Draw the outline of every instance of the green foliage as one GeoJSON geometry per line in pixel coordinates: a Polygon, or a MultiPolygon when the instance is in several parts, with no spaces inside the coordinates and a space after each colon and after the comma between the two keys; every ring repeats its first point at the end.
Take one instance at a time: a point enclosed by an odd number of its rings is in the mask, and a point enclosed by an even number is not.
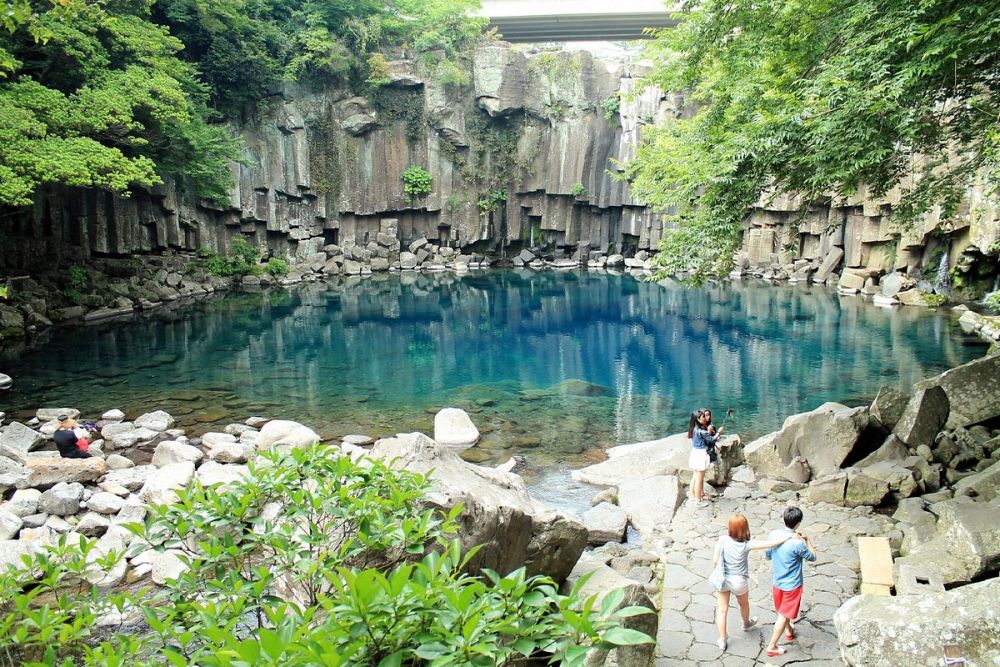
{"type": "Polygon", "coordinates": [[[417,165],[410,165],[403,173],[401,177],[404,183],[404,192],[409,200],[412,200],[430,193],[431,189],[432,177],[426,170],[417,165]]]}
{"type": "Polygon", "coordinates": [[[287,275],[289,271],[289,265],[285,260],[278,258],[270,258],[267,263],[264,270],[268,274],[274,277],[279,277],[287,275]]]}
{"type": "Polygon", "coordinates": [[[498,189],[488,193],[486,197],[482,198],[477,203],[482,215],[487,215],[497,210],[507,199],[507,191],[504,189],[498,189]]]}
{"type": "Polygon", "coordinates": [[[943,305],[948,301],[947,296],[940,294],[921,293],[921,295],[924,302],[931,307],[938,307],[943,305]]]}
{"type": "Polygon", "coordinates": [[[577,198],[584,196],[586,193],[586,189],[584,185],[580,182],[576,182],[571,186],[570,191],[571,195],[577,198]]]}
{"type": "Polygon", "coordinates": [[[221,256],[210,250],[203,248],[199,250],[199,255],[205,259],[205,267],[210,274],[221,277],[226,277],[250,275],[260,275],[265,269],[260,265],[261,253],[257,247],[250,246],[242,236],[237,236],[230,242],[229,255],[221,256]]]}
{"type": "Polygon", "coordinates": [[[453,87],[457,88],[468,85],[472,79],[467,70],[458,63],[451,60],[444,60],[436,65],[433,71],[433,75],[436,81],[446,87],[453,87]]]}
{"type": "Polygon", "coordinates": [[[984,299],[984,303],[986,307],[995,312],[1000,312],[1000,291],[995,291],[986,295],[984,299]]]}
{"type": "Polygon", "coordinates": [[[691,269],[696,280],[727,271],[749,206],[778,190],[802,192],[805,205],[832,195],[850,196],[864,186],[872,197],[880,197],[898,185],[903,197],[892,218],[903,226],[938,205],[944,219],[954,216],[965,189],[976,176],[994,193],[1000,176],[1000,119],[988,110],[999,107],[1000,29],[995,6],[969,1],[928,0],[924,2],[829,0],[804,4],[796,1],[696,0],[684,4],[678,27],[658,32],[647,53],[656,63],[649,81],[667,90],[685,91],[701,110],[692,118],[674,120],[646,134],[635,161],[626,168],[624,178],[634,179],[635,194],[667,214],[668,222],[680,230],[667,235],[659,257],[667,271],[691,269]]]}
{"type": "Polygon", "coordinates": [[[449,213],[453,213],[458,210],[461,204],[461,199],[458,195],[453,193],[448,196],[446,203],[446,208],[449,213]]]}
{"type": "Polygon", "coordinates": [[[130,604],[127,594],[100,592],[92,584],[101,580],[97,573],[119,561],[124,555],[122,551],[100,552],[93,541],[81,536],[78,542],[70,542],[63,534],[55,545],[24,558],[22,570],[4,568],[0,575],[0,663],[7,665],[117,665],[131,664],[143,642],[138,638],[123,636],[95,637],[98,617],[127,610],[130,604]]]}
{"type": "Polygon", "coordinates": [[[384,56],[378,52],[368,57],[367,62],[368,75],[366,82],[370,85],[378,87],[390,83],[390,71],[388,62],[384,56]]]}
{"type": "Polygon", "coordinates": [[[164,28],[153,23],[147,4],[74,4],[71,9],[46,9],[44,3],[31,3],[31,21],[0,34],[0,146],[0,204],[27,205],[38,188],[50,183],[103,188],[125,195],[133,185],[154,186],[167,175],[184,180],[204,196],[220,200],[230,177],[227,160],[237,158],[237,147],[224,128],[211,125],[211,115],[204,103],[204,87],[198,82],[195,68],[176,57],[183,45],[164,28]]]}
{"type": "Polygon", "coordinates": [[[151,507],[144,523],[127,526],[136,533],[135,548],[170,549],[188,568],[160,590],[103,594],[90,584],[122,554],[100,554],[86,538],[71,546],[64,542],[33,559],[29,569],[0,573],[0,651],[13,664],[80,665],[164,665],[296,667],[355,665],[508,665],[537,653],[549,655],[552,663],[582,666],[586,650],[652,642],[650,637],[622,627],[623,620],[650,610],[630,607],[612,611],[623,601],[623,592],[611,593],[600,604],[579,598],[579,586],[568,596],[560,595],[553,580],[526,576],[522,568],[504,576],[486,570],[479,579],[464,572],[476,550],[462,554],[459,541],[451,539],[460,507],[447,514],[424,502],[429,479],[389,468],[377,460],[358,465],[333,448],[317,445],[288,452],[268,451],[249,464],[243,482],[206,488],[197,481],[179,493],[179,503],[151,507]],[[149,629],[132,636],[109,632],[96,639],[98,616],[120,610],[137,612],[149,629]]]}
{"type": "Polygon", "coordinates": [[[406,133],[408,140],[413,141],[419,140],[425,129],[425,116],[426,112],[423,93],[421,89],[383,86],[367,92],[373,107],[383,121],[403,121],[406,126],[406,133]]]}
{"type": "Polygon", "coordinates": [[[618,94],[614,94],[603,99],[599,104],[601,110],[606,120],[611,121],[619,113],[621,100],[620,96],[618,94]]]}
{"type": "Polygon", "coordinates": [[[459,165],[464,179],[471,185],[479,185],[494,191],[506,188],[519,176],[520,172],[528,169],[531,161],[529,156],[523,159],[519,156],[518,145],[524,130],[526,121],[524,117],[517,115],[501,118],[491,118],[484,112],[480,111],[467,120],[467,129],[469,133],[473,165],[459,165]]]}

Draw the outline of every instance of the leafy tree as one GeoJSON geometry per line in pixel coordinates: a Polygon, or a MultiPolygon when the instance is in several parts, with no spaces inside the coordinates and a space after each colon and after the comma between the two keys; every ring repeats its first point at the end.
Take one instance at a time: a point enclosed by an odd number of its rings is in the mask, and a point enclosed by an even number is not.
{"type": "Polygon", "coordinates": [[[48,183],[100,187],[126,195],[132,185],[152,186],[168,176],[177,178],[203,195],[223,202],[229,178],[227,160],[237,157],[236,145],[224,127],[210,125],[211,116],[204,102],[205,92],[192,67],[175,58],[182,45],[162,27],[151,23],[145,2],[127,0],[113,5],[81,4],[57,11],[32,3],[28,17],[0,32],[0,60],[4,61],[0,81],[0,204],[26,205],[37,188],[48,183]]]}
{"type": "Polygon", "coordinates": [[[998,185],[1000,142],[1000,84],[1000,4],[967,0],[820,0],[804,3],[793,0],[689,0],[683,4],[678,27],[659,31],[648,50],[657,65],[647,81],[669,90],[684,90],[699,107],[695,114],[649,130],[634,162],[625,167],[624,178],[634,179],[635,193],[663,212],[676,227],[665,235],[659,261],[667,272],[691,271],[695,281],[729,271],[748,207],[780,190],[802,193],[803,207],[849,196],[862,190],[879,198],[898,188],[901,198],[892,219],[904,226],[937,206],[945,219],[955,215],[966,188],[977,178],[995,194],[998,185]]]}

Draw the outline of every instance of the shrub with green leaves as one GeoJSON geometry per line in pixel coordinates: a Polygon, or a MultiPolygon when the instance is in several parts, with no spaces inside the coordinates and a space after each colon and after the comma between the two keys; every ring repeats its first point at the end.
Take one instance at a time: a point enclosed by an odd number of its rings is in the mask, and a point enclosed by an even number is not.
{"type": "Polygon", "coordinates": [[[204,248],[199,251],[199,256],[205,257],[205,266],[207,271],[213,275],[221,277],[252,275],[259,275],[265,270],[260,263],[261,253],[257,247],[249,245],[241,235],[230,241],[230,254],[226,256],[217,255],[209,249],[207,255],[202,253],[204,248]]]}
{"type": "Polygon", "coordinates": [[[611,121],[619,113],[621,100],[620,96],[618,94],[614,94],[603,99],[599,104],[602,112],[606,120],[611,121]]]}
{"type": "Polygon", "coordinates": [[[492,212],[497,210],[507,199],[507,193],[506,189],[499,189],[490,192],[487,196],[481,199],[477,202],[482,215],[487,215],[492,212]]]}
{"type": "Polygon", "coordinates": [[[578,198],[583,196],[586,192],[585,186],[580,182],[576,182],[571,186],[570,191],[571,195],[578,198]]]}
{"type": "Polygon", "coordinates": [[[403,172],[402,177],[404,184],[404,192],[409,200],[429,194],[431,190],[432,177],[426,170],[417,165],[411,165],[403,172]]]}
{"type": "Polygon", "coordinates": [[[11,658],[48,665],[197,665],[201,667],[274,666],[509,665],[529,656],[567,665],[582,665],[588,649],[652,642],[648,636],[622,627],[623,618],[652,612],[644,608],[613,609],[622,603],[621,595],[610,593],[600,605],[577,594],[561,595],[551,578],[526,576],[523,568],[503,576],[487,570],[477,577],[465,571],[476,550],[463,554],[455,533],[460,507],[446,513],[423,502],[430,480],[374,461],[355,463],[334,448],[319,445],[287,452],[269,451],[250,463],[244,482],[224,488],[192,484],[174,505],[153,507],[144,523],[129,526],[139,538],[132,544],[172,550],[189,568],[155,593],[100,595],[86,581],[90,550],[65,548],[34,560],[35,576],[25,571],[0,577],[1,646],[11,658]],[[141,611],[149,631],[95,642],[98,615],[132,606],[141,611]]]}
{"type": "Polygon", "coordinates": [[[289,265],[285,260],[278,258],[270,258],[265,267],[265,272],[274,277],[279,277],[287,275],[289,271],[289,265]]]}

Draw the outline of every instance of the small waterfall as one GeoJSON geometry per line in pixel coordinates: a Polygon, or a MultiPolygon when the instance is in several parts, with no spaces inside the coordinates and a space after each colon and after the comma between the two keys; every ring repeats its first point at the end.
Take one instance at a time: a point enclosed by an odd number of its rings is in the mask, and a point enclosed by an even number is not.
{"type": "Polygon", "coordinates": [[[934,285],[936,293],[950,296],[951,290],[951,281],[949,271],[949,250],[950,244],[946,244],[940,260],[936,275],[936,279],[934,285]]]}

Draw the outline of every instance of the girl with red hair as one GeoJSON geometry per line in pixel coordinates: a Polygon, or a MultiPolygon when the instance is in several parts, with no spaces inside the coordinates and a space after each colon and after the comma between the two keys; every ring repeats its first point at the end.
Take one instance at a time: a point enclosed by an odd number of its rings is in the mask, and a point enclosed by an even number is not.
{"type": "Polygon", "coordinates": [[[785,542],[792,535],[785,535],[776,540],[768,541],[751,540],[751,535],[747,518],[741,514],[734,514],[729,518],[727,534],[721,535],[716,546],[712,564],[714,569],[721,559],[724,575],[722,586],[717,592],[718,603],[716,620],[720,635],[718,646],[725,652],[728,644],[727,619],[730,603],[730,593],[735,594],[740,609],[743,630],[747,631],[757,623],[757,618],[749,615],[749,551],[772,548],[785,542]]]}

